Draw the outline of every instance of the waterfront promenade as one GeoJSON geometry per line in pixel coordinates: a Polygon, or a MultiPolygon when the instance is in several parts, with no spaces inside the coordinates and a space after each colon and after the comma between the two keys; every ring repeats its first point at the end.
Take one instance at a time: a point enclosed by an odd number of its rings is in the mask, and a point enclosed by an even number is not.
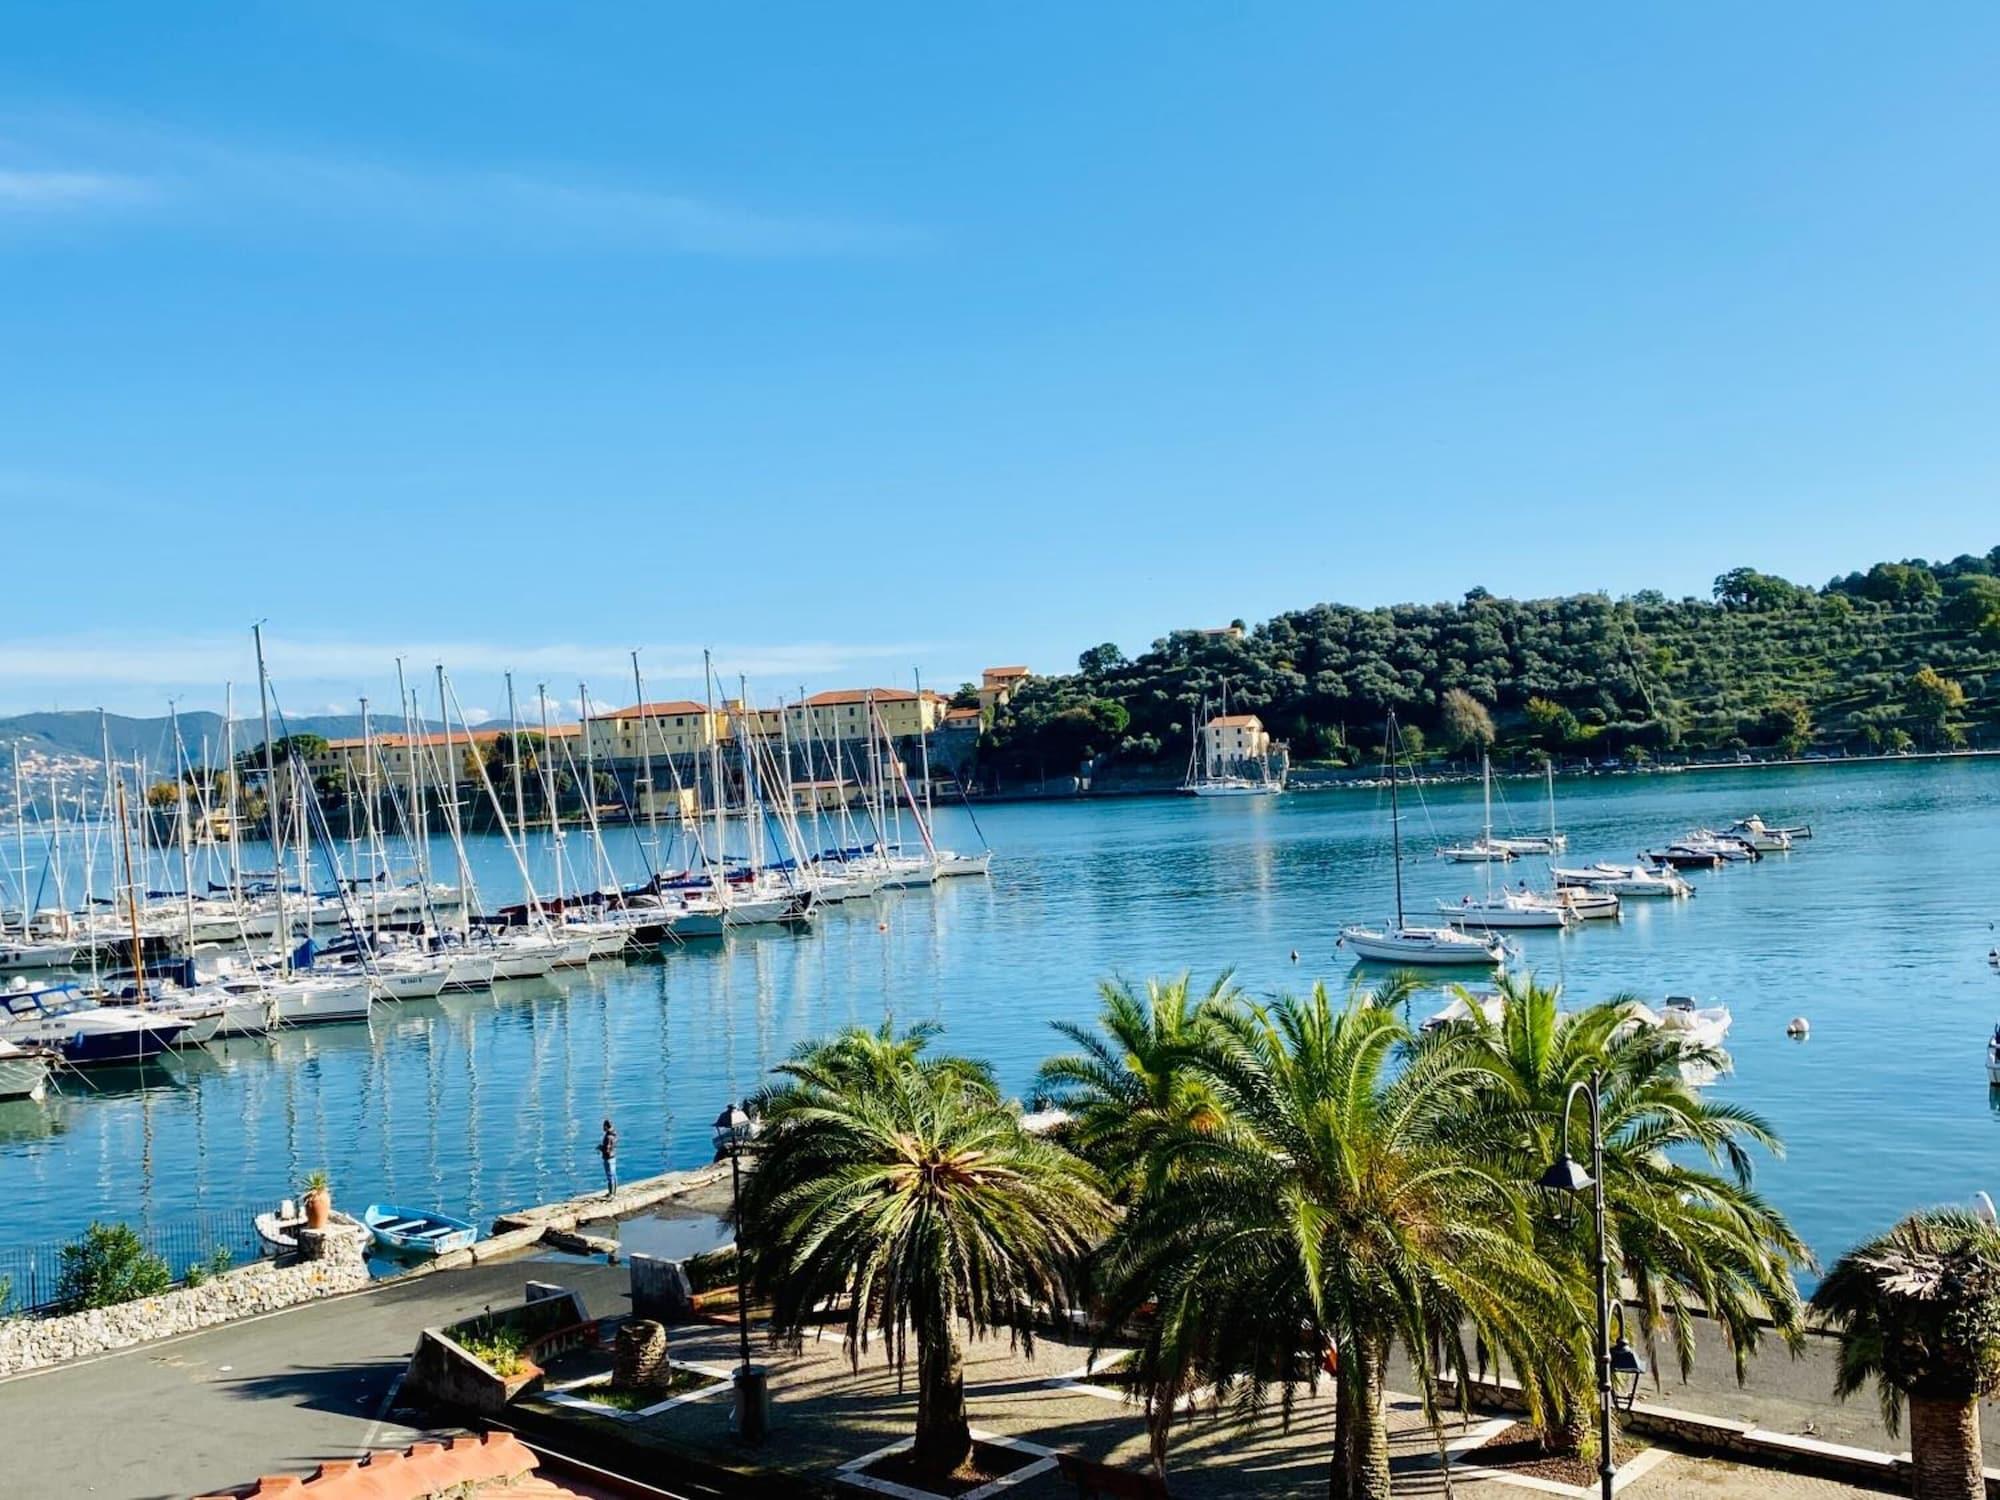
{"type": "MultiPolygon", "coordinates": [[[[8,1484],[13,1494],[89,1493],[110,1500],[154,1500],[414,1441],[423,1434],[395,1404],[397,1385],[418,1330],[519,1298],[526,1279],[554,1280],[579,1291],[594,1314],[614,1315],[626,1309],[627,1268],[569,1256],[526,1252],[485,1264],[385,1283],[339,1299],[0,1382],[0,1424],[12,1433],[69,1432],[77,1412],[91,1412],[89,1442],[19,1443],[10,1454],[8,1484]]],[[[996,1339],[968,1361],[969,1398],[975,1424],[1138,1467],[1145,1458],[1137,1409],[1048,1381],[1083,1364],[1083,1347],[1044,1340],[1030,1362],[996,1339]]],[[[1774,1342],[1753,1361],[1748,1388],[1736,1388],[1725,1352],[1705,1332],[1701,1362],[1691,1383],[1643,1393],[1648,1402],[1893,1452],[1872,1395],[1838,1405],[1831,1399],[1832,1345],[1816,1338],[1798,1360],[1774,1342]]],[[[820,1470],[907,1433],[910,1394],[874,1356],[855,1377],[831,1337],[798,1356],[772,1356],[778,1424],[768,1456],[820,1470]]],[[[1305,1402],[1293,1430],[1246,1429],[1227,1417],[1198,1416],[1175,1442],[1176,1491],[1191,1494],[1283,1493],[1322,1482],[1327,1446],[1322,1397],[1305,1402]]],[[[1637,1496],[1700,1493],[1727,1500],[1779,1494],[1828,1500],[1862,1491],[1674,1455],[1627,1491],[1637,1496]]],[[[1399,1493],[1429,1493],[1430,1438],[1406,1411],[1398,1417],[1399,1493]]],[[[733,1337],[724,1330],[696,1328],[675,1333],[679,1355],[733,1364],[733,1337]]],[[[699,1412],[689,1438],[726,1452],[726,1401],[699,1412]]],[[[1023,1500],[1062,1494],[1051,1475],[1018,1489],[1023,1500]]],[[[1456,1493],[1487,1500],[1522,1491],[1459,1483],[1456,1493]]],[[[1988,1408],[1988,1462],[2000,1459],[2000,1422],[1988,1408]]],[[[650,1482],[675,1487],[672,1461],[664,1458],[650,1482]]],[[[1391,1389],[1409,1389],[1407,1373],[1392,1370],[1391,1389]]]]}

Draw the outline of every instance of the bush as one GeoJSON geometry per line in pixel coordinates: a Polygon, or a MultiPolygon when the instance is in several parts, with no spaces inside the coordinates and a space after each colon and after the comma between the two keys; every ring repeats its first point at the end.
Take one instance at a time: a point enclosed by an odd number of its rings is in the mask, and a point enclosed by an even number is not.
{"type": "Polygon", "coordinates": [[[61,1248],[57,1296],[58,1305],[65,1312],[107,1307],[169,1291],[174,1280],[164,1260],[146,1249],[136,1232],[126,1225],[91,1224],[80,1239],[61,1248]]]}
{"type": "Polygon", "coordinates": [[[483,1321],[458,1337],[457,1343],[504,1378],[520,1372],[526,1363],[525,1352],[531,1340],[525,1329],[506,1324],[496,1325],[483,1321]]]}

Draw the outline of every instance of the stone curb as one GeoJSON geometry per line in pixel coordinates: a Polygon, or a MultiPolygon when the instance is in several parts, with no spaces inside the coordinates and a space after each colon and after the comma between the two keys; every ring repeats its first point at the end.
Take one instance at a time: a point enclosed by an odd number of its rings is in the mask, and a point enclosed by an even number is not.
{"type": "MultiPolygon", "coordinates": [[[[1621,1420],[1622,1428],[1694,1452],[1885,1491],[1907,1492],[1911,1467],[1909,1453],[1896,1454],[1759,1428],[1753,1424],[1639,1401],[1621,1420]]],[[[1496,1376],[1469,1382],[1474,1404],[1508,1410],[1526,1410],[1519,1382],[1496,1376]]],[[[2000,1500],[2000,1468],[1984,1470],[1988,1500],[2000,1500]]]]}

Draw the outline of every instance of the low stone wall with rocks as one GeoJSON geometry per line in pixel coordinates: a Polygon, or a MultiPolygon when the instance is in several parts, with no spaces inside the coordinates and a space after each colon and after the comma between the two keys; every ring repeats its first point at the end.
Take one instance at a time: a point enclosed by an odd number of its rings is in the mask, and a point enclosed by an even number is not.
{"type": "Polygon", "coordinates": [[[264,1261],[189,1287],[111,1307],[50,1318],[0,1321],[0,1375],[7,1375],[189,1332],[348,1292],[369,1284],[369,1275],[360,1246],[329,1244],[326,1259],[280,1267],[264,1261]]]}

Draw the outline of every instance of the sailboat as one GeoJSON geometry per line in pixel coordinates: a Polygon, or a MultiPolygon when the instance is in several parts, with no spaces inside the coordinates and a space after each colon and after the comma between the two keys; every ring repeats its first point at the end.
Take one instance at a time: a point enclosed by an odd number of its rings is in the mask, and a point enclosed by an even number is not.
{"type": "MultiPolygon", "coordinates": [[[[1579,920],[1571,908],[1555,897],[1545,896],[1529,891],[1524,880],[1517,889],[1493,889],[1489,863],[1484,896],[1464,896],[1458,904],[1438,903],[1440,913],[1454,926],[1465,928],[1564,928],[1579,920]]],[[[1490,759],[1482,755],[1482,784],[1484,800],[1484,821],[1480,843],[1493,844],[1490,759]]]]}
{"type": "Polygon", "coordinates": [[[1377,928],[1353,924],[1342,929],[1336,946],[1350,950],[1361,960],[1396,964],[1442,966],[1496,966],[1503,963],[1509,949],[1497,938],[1460,932],[1448,926],[1433,927],[1413,926],[1406,923],[1403,894],[1399,795],[1395,748],[1395,722],[1393,713],[1388,720],[1385,741],[1391,797],[1391,823],[1395,873],[1396,918],[1393,925],[1377,928]]]}
{"type": "Polygon", "coordinates": [[[1494,838],[1488,832],[1488,841],[1517,855],[1532,854],[1551,855],[1567,851],[1568,837],[1556,827],[1552,760],[1544,760],[1544,767],[1549,817],[1549,831],[1545,834],[1514,836],[1494,838]]]}
{"type": "MultiPolygon", "coordinates": [[[[1180,791],[1200,797],[1233,797],[1274,795],[1284,790],[1282,781],[1270,779],[1267,765],[1260,760],[1257,778],[1218,772],[1207,756],[1205,739],[1200,730],[1197,715],[1191,711],[1189,764],[1180,791]]],[[[1227,683],[1225,678],[1222,689],[1222,716],[1227,716],[1227,683]]],[[[1200,709],[1205,713],[1207,706],[1205,698],[1200,709]]]]}

